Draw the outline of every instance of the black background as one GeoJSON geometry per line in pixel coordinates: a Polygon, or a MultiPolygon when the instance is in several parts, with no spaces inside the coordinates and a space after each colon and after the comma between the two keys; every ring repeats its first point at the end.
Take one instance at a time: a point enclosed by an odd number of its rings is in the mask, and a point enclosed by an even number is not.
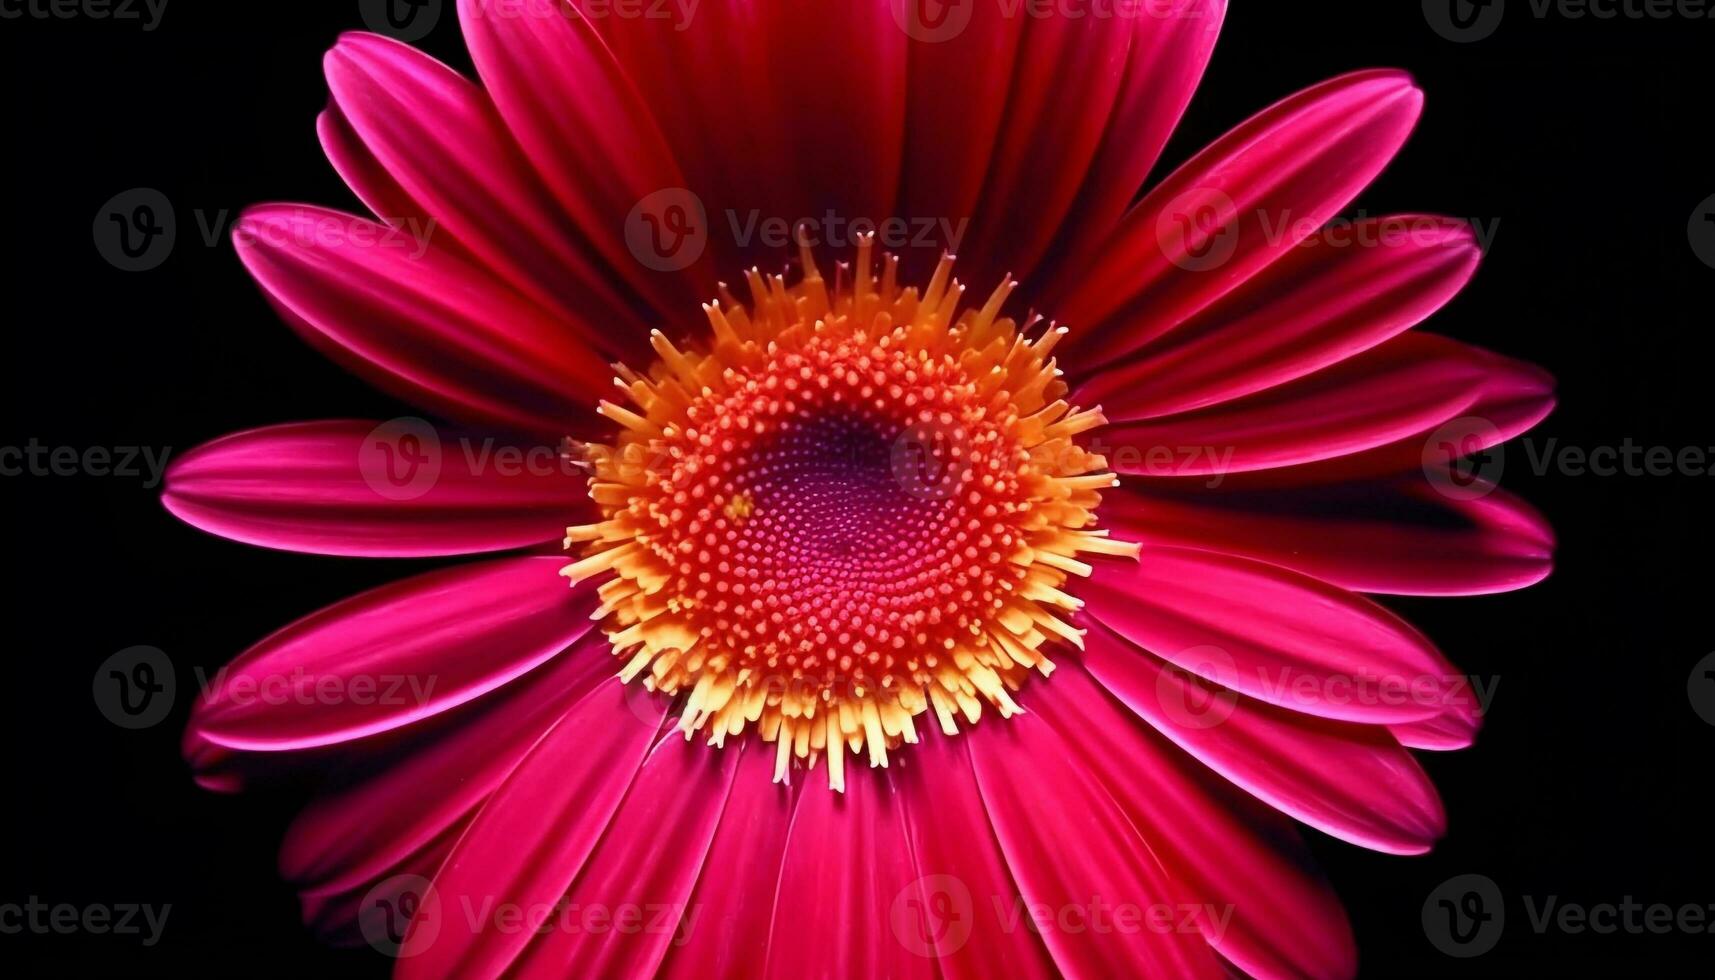
{"type": "MultiPolygon", "coordinates": [[[[117,22],[0,19],[0,63],[5,65],[5,413],[0,445],[190,447],[227,432],[286,420],[397,416],[405,410],[324,362],[278,324],[221,236],[207,247],[200,226],[267,199],[356,206],[319,153],[312,121],[326,99],[319,58],[341,30],[362,27],[357,1],[260,4],[171,0],[157,31],[117,22]],[[177,249],[157,271],[120,273],[92,247],[91,219],[110,196],[136,186],[163,190],[179,215],[177,249]]],[[[1543,508],[1561,535],[1557,573],[1528,592],[1459,600],[1390,600],[1472,674],[1500,681],[1486,729],[1473,750],[1425,758],[1451,812],[1450,836],[1427,858],[1383,857],[1312,834],[1312,843],[1353,915],[1367,976],[1710,975],[1715,937],[1534,933],[1521,896],[1574,902],[1715,903],[1712,796],[1715,731],[1691,711],[1686,678],[1711,639],[1711,478],[1601,476],[1534,473],[1522,448],[1508,453],[1505,483],[1543,508]],[[1419,912],[1435,885],[1467,871],[1491,876],[1507,896],[1507,927],[1497,948],[1473,960],[1448,959],[1426,941],[1419,912]]],[[[1274,98],[1344,70],[1383,65],[1410,69],[1429,94],[1425,119],[1401,157],[1358,203],[1369,212],[1427,211],[1500,223],[1478,280],[1434,321],[1434,329],[1546,365],[1559,377],[1561,406],[1532,438],[1586,448],[1617,444],[1713,447],[1710,376],[1715,274],[1688,247],[1687,221],[1715,186],[1711,106],[1715,21],[1537,18],[1516,0],[1497,34],[1474,44],[1453,44],[1430,29],[1416,0],[1240,3],[1231,14],[1207,78],[1163,164],[1170,166],[1274,98]]],[[[168,651],[187,690],[194,669],[213,670],[273,627],[353,592],[428,566],[275,554],[219,540],[175,523],[139,478],[0,477],[5,503],[5,820],[0,902],[172,903],[160,945],[114,936],[0,936],[0,968],[13,975],[386,975],[379,954],[320,948],[298,925],[295,898],[275,873],[273,851],[294,803],[288,795],[219,797],[195,789],[176,750],[189,695],[161,726],[134,733],[107,723],[91,702],[91,673],[113,651],[143,643],[168,651]]],[[[420,46],[468,71],[451,14],[420,46]]]]}

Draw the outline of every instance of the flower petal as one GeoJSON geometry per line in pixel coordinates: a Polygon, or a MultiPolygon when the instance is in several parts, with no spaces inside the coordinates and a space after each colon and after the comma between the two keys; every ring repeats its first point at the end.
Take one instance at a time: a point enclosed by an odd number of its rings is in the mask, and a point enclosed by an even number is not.
{"type": "Polygon", "coordinates": [[[962,739],[932,728],[923,731],[921,744],[908,747],[911,762],[889,771],[906,809],[908,837],[921,874],[921,894],[912,894],[889,910],[892,935],[879,941],[899,941],[913,951],[936,956],[938,973],[949,980],[984,980],[996,976],[1044,978],[1060,977],[1046,948],[1033,928],[1009,928],[1011,916],[1021,899],[995,835],[962,739]]]}
{"type": "Polygon", "coordinates": [[[596,605],[593,587],[567,589],[557,573],[566,561],[554,555],[503,559],[435,571],[378,588],[316,612],[257,643],[216,676],[195,710],[190,727],[194,736],[222,747],[271,752],[298,750],[344,742],[402,727],[457,706],[510,682],[558,654],[593,627],[588,617],[596,605]]]}
{"type": "Polygon", "coordinates": [[[442,444],[432,427],[351,420],[288,424],[231,434],[183,455],[168,469],[163,504],[178,518],[209,533],[255,545],[316,554],[383,557],[450,555],[515,548],[555,539],[589,507],[584,477],[563,467],[556,448],[537,447],[528,451],[538,457],[530,468],[501,466],[493,455],[509,447],[442,444]]]}
{"type": "Polygon", "coordinates": [[[556,917],[507,972],[520,977],[560,978],[570,976],[653,977],[673,943],[682,943],[694,929],[709,927],[690,900],[726,804],[744,747],[717,748],[679,737],[667,737],[657,745],[632,784],[599,844],[563,898],[569,909],[603,909],[611,919],[613,928],[584,928],[587,922],[556,917]],[[640,914],[634,929],[625,924],[630,909],[640,914]]]}
{"type": "Polygon", "coordinates": [[[667,703],[634,686],[615,683],[600,685],[575,706],[530,752],[483,808],[440,869],[404,940],[412,955],[399,959],[394,974],[401,980],[455,976],[497,976],[506,971],[531,940],[542,917],[558,915],[564,897],[590,859],[659,734],[667,703]]]}
{"type": "Polygon", "coordinates": [[[673,980],[736,980],[756,975],[764,958],[775,909],[775,895],[798,791],[829,792],[825,786],[794,787],[772,782],[774,760],[772,745],[751,746],[744,751],[717,831],[689,902],[697,910],[698,926],[686,932],[683,943],[670,949],[660,975],[673,980]]]}
{"type": "Polygon", "coordinates": [[[1044,304],[1063,321],[1090,327],[1070,338],[1080,364],[1109,363],[1172,329],[1273,262],[1336,214],[1379,173],[1403,144],[1421,111],[1422,95],[1403,72],[1378,70],[1345,75],[1291,96],[1251,118],[1173,173],[1132,209],[1109,244],[1068,285],[1065,293],[1044,304]]]}
{"type": "Polygon", "coordinates": [[[612,370],[554,320],[482,270],[399,231],[359,217],[304,205],[265,205],[247,210],[233,235],[241,259],[291,325],[314,346],[385,390],[459,418],[544,434],[553,438],[589,427],[594,393],[607,390],[612,370]]]}
{"type": "MultiPolygon", "coordinates": [[[[1137,562],[1105,562],[1080,590],[1089,614],[1119,635],[1168,662],[1249,697],[1295,711],[1326,718],[1376,724],[1423,720],[1440,712],[1443,700],[1456,686],[1452,668],[1428,640],[1400,618],[1361,596],[1283,568],[1235,556],[1173,548],[1149,547],[1137,562]]],[[[1137,660],[1137,668],[1154,673],[1153,665],[1137,660]]]]}
{"type": "MultiPolygon", "coordinates": [[[[778,884],[765,973],[768,978],[796,978],[836,973],[856,977],[926,978],[934,976],[934,961],[883,933],[895,902],[913,898],[920,880],[905,834],[903,803],[882,770],[848,767],[844,794],[814,784],[803,787],[795,809],[778,884]]],[[[819,773],[800,774],[802,778],[820,777],[819,773]]]]}
{"type": "Polygon", "coordinates": [[[1478,497],[1449,497],[1418,476],[1400,478],[1293,488],[1211,490],[1201,485],[1180,490],[1161,481],[1133,482],[1104,494],[1102,515],[1120,538],[1150,546],[1187,547],[1247,557],[1288,568],[1352,591],[1412,595],[1472,595],[1510,591],[1534,584],[1550,574],[1555,543],[1551,526],[1533,507],[1497,487],[1478,497]]]}
{"type": "Polygon", "coordinates": [[[1063,737],[1073,763],[1097,773],[1134,826],[1145,829],[1154,854],[1192,902],[1204,906],[1198,922],[1211,946],[1251,977],[1350,977],[1356,973],[1357,949],[1341,900],[1315,870],[1310,854],[1288,821],[1270,808],[1236,790],[1120,708],[1077,663],[1064,664],[1028,705],[1063,737]]]}
{"type": "Polygon", "coordinates": [[[318,794],[293,822],[281,846],[280,863],[283,875],[306,890],[321,893],[345,889],[358,890],[390,873],[389,868],[438,843],[450,848],[449,834],[462,828],[542,737],[579,700],[600,685],[613,682],[614,662],[605,636],[586,637],[561,656],[507,688],[472,705],[477,710],[443,731],[432,732],[403,746],[387,766],[363,765],[362,774],[318,794]]]}
{"type": "Polygon", "coordinates": [[[1213,693],[1097,623],[1091,623],[1083,662],[1091,674],[1126,706],[1188,752],[1243,789],[1285,813],[1342,840],[1387,853],[1425,853],[1445,829],[1445,812],[1431,782],[1412,758],[1384,728],[1326,720],[1277,708],[1218,689],[1213,693]]]}
{"type": "Polygon", "coordinates": [[[1454,296],[1473,275],[1481,255],[1469,225],[1448,219],[1409,215],[1366,219],[1334,235],[1315,236],[1198,315],[1127,360],[1098,371],[1078,387],[1077,404],[1103,403],[1115,420],[1148,419],[1227,401],[1288,382],[1366,350],[1423,321],[1454,296]]]}
{"type": "Polygon", "coordinates": [[[1475,426],[1465,452],[1478,452],[1523,432],[1545,417],[1553,407],[1553,380],[1538,368],[1440,337],[1424,334],[1407,334],[1302,379],[1237,400],[1178,415],[1115,424],[1101,430],[1101,440],[1112,447],[1112,464],[1118,472],[1179,477],[1211,477],[1339,459],[1340,467],[1327,473],[1390,474],[1421,467],[1426,440],[1442,425],[1460,418],[1482,419],[1486,424],[1475,426]]]}
{"type": "Polygon", "coordinates": [[[1224,977],[1196,925],[1186,926],[1177,914],[1166,929],[1147,910],[1177,907],[1181,893],[1164,872],[1150,842],[1139,835],[1150,829],[1133,827],[1091,770],[1079,763],[1066,741],[1042,719],[1025,713],[998,723],[986,719],[959,736],[967,743],[981,793],[1021,897],[1006,913],[1029,918],[1013,924],[1019,928],[1037,926],[1061,973],[1068,976],[1224,977]],[[1110,903],[1105,915],[1116,916],[1115,907],[1145,910],[1144,921],[1133,929],[1116,928],[1109,921],[1107,933],[1096,933],[1093,917],[1104,913],[1098,902],[1110,903]],[[1032,914],[1045,907],[1047,921],[1032,914]]]}
{"type": "MultiPolygon", "coordinates": [[[[633,207],[650,194],[686,184],[668,144],[638,89],[597,34],[586,15],[565,0],[516,0],[504,5],[485,0],[459,0],[459,17],[466,41],[487,93],[561,206],[604,260],[669,318],[693,314],[704,296],[677,275],[652,273],[629,254],[621,231],[633,207]]],[[[713,287],[708,276],[699,286],[713,287]]]]}
{"type": "Polygon", "coordinates": [[[646,330],[639,324],[629,339],[612,324],[629,322],[644,307],[639,299],[613,287],[613,268],[565,217],[543,185],[484,91],[442,63],[403,43],[374,34],[352,33],[343,35],[323,60],[333,104],[376,161],[438,225],[514,286],[557,316],[568,331],[611,358],[642,351],[646,330]]]}

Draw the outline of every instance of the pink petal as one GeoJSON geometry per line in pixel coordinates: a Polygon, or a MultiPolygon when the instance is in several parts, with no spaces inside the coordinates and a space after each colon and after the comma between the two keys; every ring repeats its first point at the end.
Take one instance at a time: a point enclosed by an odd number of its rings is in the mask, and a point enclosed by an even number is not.
{"type": "Polygon", "coordinates": [[[767,954],[766,978],[784,978],[836,975],[858,977],[924,978],[934,976],[934,960],[908,948],[889,932],[891,911],[897,902],[914,900],[921,880],[908,845],[901,798],[880,769],[856,768],[856,756],[848,756],[845,793],[830,791],[821,772],[799,773],[799,778],[816,780],[802,788],[793,817],[780,873],[767,954]]]}
{"type": "Polygon", "coordinates": [[[614,322],[627,323],[643,308],[638,299],[612,287],[613,271],[566,218],[515,143],[486,93],[451,69],[410,46],[375,34],[344,34],[323,60],[333,104],[381,167],[437,224],[434,232],[451,235],[490,268],[558,317],[567,331],[611,358],[641,352],[646,331],[640,324],[628,332],[614,329],[614,322]]]}
{"type": "Polygon", "coordinates": [[[1435,790],[1419,766],[1384,728],[1321,719],[1271,706],[1191,681],[1097,623],[1091,623],[1083,663],[1092,675],[1130,709],[1185,750],[1234,783],[1280,811],[1342,840],[1387,853],[1414,854],[1426,852],[1445,829],[1445,814],[1435,790]]]}
{"type": "Polygon", "coordinates": [[[1448,219],[1406,215],[1363,220],[1339,232],[1344,237],[1316,236],[1178,328],[1126,361],[1096,372],[1077,390],[1077,404],[1103,404],[1108,417],[1116,421],[1139,420],[1189,411],[1280,385],[1369,349],[1426,319],[1456,294],[1473,275],[1481,255],[1469,225],[1448,219]]]}
{"type": "MultiPolygon", "coordinates": [[[[479,813],[442,867],[413,922],[404,944],[414,954],[399,960],[394,973],[399,980],[454,976],[497,976],[508,968],[534,937],[533,927],[552,914],[593,854],[658,735],[667,702],[631,685],[614,684],[598,686],[572,709],[530,752],[479,813]]],[[[617,827],[618,832],[643,833],[645,828],[617,827]]]]}
{"type": "Polygon", "coordinates": [[[192,717],[194,736],[227,748],[274,752],[330,745],[396,729],[460,705],[504,685],[556,655],[592,628],[589,616],[596,604],[593,588],[568,589],[557,573],[565,559],[548,556],[511,558],[438,570],[378,588],[316,612],[257,643],[215,676],[192,717]]]}
{"type": "Polygon", "coordinates": [[[467,822],[531,749],[578,700],[602,684],[614,684],[615,663],[605,636],[587,636],[563,655],[476,705],[476,714],[408,746],[393,763],[319,795],[296,817],[282,845],[280,863],[283,876],[316,893],[361,888],[387,875],[390,868],[436,843],[452,845],[447,835],[467,822]]]}
{"type": "Polygon", "coordinates": [[[1079,364],[1108,363],[1171,330],[1281,257],[1314,229],[1330,220],[1378,174],[1402,145],[1419,116],[1423,96],[1404,73],[1381,70],[1345,75],[1287,98],[1248,120],[1168,177],[1129,213],[1111,242],[1078,276],[1067,275],[1067,292],[1044,305],[1063,321],[1090,327],[1071,338],[1079,364]]]}
{"type": "MultiPolygon", "coordinates": [[[[560,978],[570,976],[652,977],[675,944],[682,945],[695,930],[710,928],[704,914],[713,910],[691,905],[692,892],[717,831],[744,747],[719,748],[675,736],[662,740],[639,772],[601,842],[564,898],[573,909],[603,909],[607,920],[552,924],[526,951],[510,972],[521,977],[560,978]]],[[[767,752],[753,744],[749,750],[767,752]]]]}
{"type": "Polygon", "coordinates": [[[1102,429],[1098,436],[1116,471],[1143,475],[1203,478],[1341,459],[1342,472],[1393,473],[1421,467],[1425,443],[1444,424],[1462,418],[1481,419],[1467,452],[1479,451],[1525,431],[1548,414],[1554,404],[1552,379],[1538,368],[1434,335],[1407,334],[1304,378],[1244,398],[1179,415],[1113,425],[1102,429]]]}
{"type": "Polygon", "coordinates": [[[608,389],[612,372],[603,360],[566,333],[565,327],[478,268],[399,231],[362,218],[304,205],[265,205],[248,210],[233,235],[240,257],[289,323],[313,345],[358,374],[389,391],[455,417],[553,436],[590,428],[595,395],[608,389]]]}
{"type": "MultiPolygon", "coordinates": [[[[1101,145],[1125,79],[1129,49],[1136,29],[1118,26],[1105,19],[1053,16],[1026,20],[1014,66],[1004,123],[998,134],[977,211],[959,251],[962,271],[985,294],[992,286],[989,280],[1010,271],[1021,277],[1029,275],[1058,230],[1085,179],[1101,145]],[[1064,92],[1078,92],[1076,100],[1064,99],[1064,92]]],[[[949,134],[957,138],[960,130],[949,126],[949,134]]]]}
{"type": "Polygon", "coordinates": [[[669,950],[659,975],[674,980],[738,980],[756,975],[765,961],[781,867],[798,792],[829,792],[826,786],[805,786],[802,778],[793,786],[773,783],[773,745],[750,745],[742,754],[719,825],[689,903],[697,911],[698,925],[669,950]]]}
{"type": "MultiPolygon", "coordinates": [[[[654,274],[627,252],[623,231],[628,216],[639,201],[660,190],[683,187],[685,183],[665,138],[640,93],[580,10],[563,0],[516,0],[504,6],[487,0],[459,0],[459,15],[466,42],[489,96],[561,206],[605,262],[670,318],[698,313],[697,301],[707,297],[674,274],[654,274]]],[[[705,276],[699,287],[712,287],[714,281],[705,276]]]]}
{"type": "MultiPolygon", "coordinates": [[[[1137,562],[1104,562],[1079,591],[1089,614],[1124,638],[1167,661],[1251,698],[1319,717],[1375,724],[1422,720],[1441,712],[1444,698],[1455,685],[1456,673],[1428,640],[1402,620],[1364,597],[1283,568],[1232,555],[1150,546],[1137,562]]],[[[1131,663],[1151,679],[1159,671],[1154,662],[1138,658],[1131,663]]]]}
{"type": "Polygon", "coordinates": [[[1151,546],[1186,547],[1248,557],[1285,567],[1353,591],[1415,595],[1472,595],[1507,591],[1535,584],[1551,572],[1555,539],[1548,522],[1523,500],[1496,488],[1477,498],[1456,499],[1441,493],[1420,476],[1299,488],[1214,491],[1200,485],[1178,492],[1159,481],[1133,481],[1105,495],[1101,513],[1117,537],[1151,546]]]}
{"type": "Polygon", "coordinates": [[[1151,918],[1152,910],[1177,909],[1184,892],[1166,876],[1147,836],[1151,828],[1134,828],[1092,771],[1078,761],[1065,740],[1041,719],[1026,713],[1006,720],[986,719],[959,736],[967,743],[982,797],[1020,893],[1018,902],[993,910],[1006,916],[1011,928],[1031,929],[1033,918],[1062,975],[1098,977],[1224,977],[1196,925],[1187,926],[1176,913],[1167,924],[1151,918]]]}
{"type": "Polygon", "coordinates": [[[1408,748],[1431,751],[1453,751],[1466,748],[1473,744],[1482,719],[1478,713],[1449,710],[1440,715],[1426,720],[1389,726],[1389,730],[1402,745],[1408,748]]]}
{"type": "MultiPolygon", "coordinates": [[[[1218,39],[1227,8],[1226,0],[1157,0],[1130,21],[1132,38],[1118,95],[1106,124],[1100,147],[1078,180],[1081,186],[1072,208],[1061,221],[1052,269],[1032,273],[1050,294],[1061,276],[1076,277],[1113,234],[1141,189],[1197,88],[1218,39]]],[[[1088,111],[1082,101],[1073,111],[1088,111]]]]}
{"type": "Polygon", "coordinates": [[[890,908],[891,933],[879,941],[900,941],[913,951],[936,956],[938,973],[949,980],[985,980],[990,977],[1053,978],[1060,976],[1039,936],[1031,928],[1006,928],[1020,895],[994,833],[961,736],[945,736],[937,729],[922,730],[922,743],[908,748],[909,758],[889,772],[907,811],[906,831],[922,877],[920,890],[890,908]]]}
{"type": "Polygon", "coordinates": [[[1315,870],[1313,860],[1291,824],[1273,810],[1242,794],[1118,707],[1078,664],[1066,664],[1027,702],[1030,709],[1063,736],[1073,764],[1086,766],[1099,777],[1183,892],[1209,910],[1197,919],[1211,945],[1248,975],[1259,977],[1347,977],[1355,975],[1357,955],[1353,934],[1339,898],[1315,870]]]}
{"type": "Polygon", "coordinates": [[[168,471],[163,503],[179,519],[214,534],[254,545],[320,554],[384,557],[450,555],[515,548],[555,539],[590,510],[584,478],[563,465],[556,446],[528,447],[530,467],[501,462],[527,449],[487,441],[443,439],[426,424],[350,420],[287,424],[232,434],[182,455],[168,471]]]}

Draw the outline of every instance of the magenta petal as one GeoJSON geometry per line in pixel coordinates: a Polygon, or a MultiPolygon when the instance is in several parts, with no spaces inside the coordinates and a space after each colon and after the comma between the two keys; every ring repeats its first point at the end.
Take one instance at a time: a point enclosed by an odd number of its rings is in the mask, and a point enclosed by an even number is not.
{"type": "MultiPolygon", "coordinates": [[[[499,976],[525,950],[542,918],[553,913],[591,857],[656,738],[665,715],[666,701],[616,683],[599,686],[582,700],[529,753],[474,820],[436,876],[404,942],[414,954],[399,961],[394,975],[401,980],[455,976],[499,976]]],[[[644,832],[645,828],[622,827],[619,832],[644,832]]]]}
{"type": "Polygon", "coordinates": [[[1427,440],[1444,424],[1463,418],[1481,419],[1483,424],[1472,426],[1467,452],[1477,452],[1527,430],[1548,414],[1554,404],[1552,379],[1538,368],[1437,336],[1408,333],[1326,369],[1281,386],[1193,412],[1109,426],[1099,436],[1117,471],[1142,475],[1209,478],[1339,459],[1343,468],[1389,474],[1421,467],[1427,440]]]}
{"type": "Polygon", "coordinates": [[[797,787],[773,783],[773,745],[751,745],[743,752],[720,822],[689,902],[697,915],[697,926],[676,939],[658,975],[673,980],[735,980],[756,975],[765,956],[775,907],[775,894],[798,791],[830,792],[825,786],[797,787]]]}
{"type": "Polygon", "coordinates": [[[611,357],[640,352],[645,331],[638,326],[627,345],[611,321],[627,319],[638,307],[637,300],[612,286],[613,267],[597,256],[554,202],[482,89],[441,63],[409,46],[375,34],[345,34],[323,59],[334,106],[379,165],[437,225],[423,236],[450,235],[513,285],[559,317],[581,340],[611,357]]]}
{"type": "Polygon", "coordinates": [[[317,796],[294,821],[281,846],[280,864],[284,876],[310,891],[357,889],[390,873],[388,869],[438,842],[450,846],[449,832],[462,827],[543,735],[582,697],[603,683],[616,684],[611,649],[604,636],[587,636],[563,655],[477,704],[478,713],[407,747],[411,750],[379,771],[317,796]]]}
{"type": "Polygon", "coordinates": [[[1119,90],[1098,149],[1079,181],[1078,198],[1061,224],[1050,267],[1039,283],[1049,295],[1057,292],[1062,276],[1074,281],[1116,229],[1137,196],[1195,92],[1216,44],[1228,8],[1225,0],[1158,0],[1148,8],[1148,15],[1131,18],[1131,38],[1119,90]]]}
{"type": "Polygon", "coordinates": [[[1384,728],[1326,720],[1277,708],[1238,695],[1193,684],[1148,653],[1130,644],[1099,624],[1092,624],[1083,661],[1089,672],[1130,709],[1212,769],[1274,807],[1337,838],[1380,851],[1405,854],[1425,853],[1445,830],[1445,812],[1432,784],[1418,765],[1384,728]]]}
{"type": "Polygon", "coordinates": [[[828,789],[822,772],[799,773],[798,778],[817,780],[801,789],[780,872],[764,976],[772,979],[837,975],[857,977],[925,978],[935,976],[934,960],[898,941],[886,931],[896,902],[913,900],[921,883],[907,839],[902,799],[880,769],[857,769],[848,761],[844,794],[828,789]]]}
{"type": "Polygon", "coordinates": [[[288,321],[312,345],[384,389],[455,417],[558,437],[589,426],[595,394],[611,384],[611,368],[558,323],[484,271],[393,228],[355,216],[304,205],[266,205],[247,210],[233,235],[239,256],[288,321]]]}
{"type": "Polygon", "coordinates": [[[1474,595],[1524,588],[1544,579],[1552,570],[1555,539],[1547,520],[1521,499],[1495,487],[1480,497],[1454,498],[1440,492],[1420,476],[1298,488],[1214,491],[1200,485],[1179,492],[1160,481],[1132,482],[1104,495],[1102,515],[1120,538],[1153,546],[1185,547],[1243,556],[1291,569],[1352,591],[1414,595],[1474,595]]]}
{"type": "Polygon", "coordinates": [[[1066,664],[1029,701],[1029,708],[1060,733],[1075,762],[1097,773],[1131,821],[1143,833],[1170,876],[1196,902],[1210,909],[1197,920],[1207,940],[1227,959],[1254,977],[1349,977],[1355,973],[1357,953],[1351,928],[1338,897],[1316,871],[1309,853],[1287,819],[1240,792],[1119,708],[1078,664],[1066,664]]]}
{"type": "Polygon", "coordinates": [[[491,441],[442,439],[426,425],[358,421],[325,421],[274,426],[229,435],[181,456],[168,471],[163,504],[180,519],[210,533],[255,545],[318,554],[384,557],[451,555],[515,548],[560,538],[564,527],[590,511],[584,476],[563,467],[556,447],[533,447],[534,468],[501,464],[494,455],[509,448],[491,441]],[[403,439],[418,440],[408,450],[429,460],[397,460],[403,439]]]}
{"type": "MultiPolygon", "coordinates": [[[[1455,686],[1454,670],[1427,639],[1400,618],[1359,595],[1278,566],[1214,552],[1149,547],[1136,562],[1104,562],[1079,592],[1092,616],[1119,635],[1168,662],[1251,698],[1320,717],[1376,724],[1422,720],[1440,712],[1446,694],[1455,686]]],[[[1135,667],[1153,676],[1155,663],[1138,658],[1135,667]]]]}
{"type": "MultiPolygon", "coordinates": [[[[563,978],[568,976],[641,977],[654,975],[674,943],[683,943],[694,930],[710,927],[704,915],[712,909],[691,905],[691,897],[721,818],[744,747],[716,748],[674,735],[658,744],[637,776],[593,855],[564,897],[573,909],[605,909],[616,927],[603,929],[586,928],[585,922],[553,923],[533,942],[508,973],[521,977],[563,978]],[[634,906],[638,914],[634,929],[626,926],[624,918],[634,906]]],[[[767,748],[751,744],[749,750],[767,754],[767,748]]]]}
{"type": "Polygon", "coordinates": [[[1133,826],[1091,770],[1084,766],[1064,739],[1042,719],[1028,713],[1002,721],[987,718],[964,733],[983,799],[1021,897],[1014,903],[982,911],[1009,916],[1013,928],[1029,929],[1034,918],[1061,973],[1068,976],[1111,977],[1223,977],[1223,972],[1196,925],[1173,913],[1170,924],[1150,926],[1152,910],[1169,909],[1179,913],[1184,891],[1167,877],[1148,837],[1151,828],[1133,826]],[[1120,907],[1139,910],[1130,928],[1118,927],[1120,907]],[[1090,932],[1102,914],[1108,931],[1093,942],[1090,932]],[[1046,920],[1032,913],[1045,909],[1046,920]],[[1105,913],[1096,903],[1109,903],[1105,913]]]}
{"type": "Polygon", "coordinates": [[[1064,321],[1088,328],[1069,339],[1082,364],[1109,363],[1174,328],[1281,257],[1315,229],[1330,220],[1373,179],[1401,147],[1422,110],[1422,94],[1402,72],[1379,70],[1342,76],[1291,96],[1251,118],[1166,178],[1129,213],[1113,239],[1079,275],[1067,277],[1066,294],[1049,297],[1046,306],[1064,321]]]}
{"type": "Polygon", "coordinates": [[[1424,216],[1402,215],[1363,220],[1340,232],[1342,237],[1316,236],[1180,327],[1121,363],[1099,370],[1077,389],[1076,403],[1102,405],[1112,421],[1141,420],[1182,412],[1233,399],[1291,381],[1377,345],[1427,318],[1456,294],[1473,276],[1481,256],[1472,229],[1464,222],[1424,216]]]}
{"type": "Polygon", "coordinates": [[[267,637],[217,674],[192,715],[193,735],[226,748],[275,752],[329,745],[399,728],[469,701],[502,686],[564,650],[593,627],[588,617],[597,605],[593,588],[568,589],[558,572],[565,559],[549,556],[511,558],[435,571],[378,588],[319,611],[267,637]]]}
{"type": "Polygon", "coordinates": [[[1055,978],[1060,976],[1039,936],[1030,928],[1008,928],[1009,917],[1021,897],[993,831],[962,737],[945,735],[937,729],[922,730],[922,743],[908,748],[909,760],[891,771],[891,777],[905,805],[908,837],[921,877],[921,894],[913,894],[889,910],[890,939],[906,944],[914,951],[936,956],[938,973],[949,980],[986,980],[993,977],[1055,978]]]}
{"type": "Polygon", "coordinates": [[[673,275],[653,275],[628,252],[623,232],[628,215],[639,201],[661,190],[684,187],[685,181],[650,109],[584,15],[564,0],[517,0],[501,5],[488,0],[460,0],[459,14],[467,45],[490,98],[558,202],[602,259],[668,317],[695,312],[697,299],[706,298],[673,275]]]}

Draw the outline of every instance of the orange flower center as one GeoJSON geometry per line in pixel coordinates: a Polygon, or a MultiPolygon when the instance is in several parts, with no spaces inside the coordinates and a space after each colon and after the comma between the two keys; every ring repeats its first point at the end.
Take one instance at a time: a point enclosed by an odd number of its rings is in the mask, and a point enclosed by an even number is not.
{"type": "Polygon", "coordinates": [[[562,572],[574,582],[607,572],[600,610],[626,679],[684,699],[678,727],[718,745],[752,726],[777,746],[776,780],[787,777],[793,756],[812,766],[825,753],[831,786],[842,790],[847,750],[885,767],[889,749],[917,741],[915,718],[931,709],[948,734],[981,717],[985,703],[1009,717],[1029,669],[1052,672],[1042,647],[1052,639],[1079,644],[1083,635],[1064,620],[1081,603],[1063,590],[1069,576],[1090,574],[1080,551],[1135,556],[1138,548],[1091,529],[1101,489],[1117,484],[1104,459],[1076,446],[1074,436],[1103,424],[1101,412],[1070,407],[1049,352],[1066,331],[998,316],[1015,283],[1003,283],[981,309],[964,310],[948,256],[923,290],[896,285],[897,262],[886,255],[877,279],[868,241],[861,244],[851,282],[823,280],[806,248],[800,283],[750,272],[751,309],[727,295],[705,307],[713,332],[707,346],[681,350],[658,332],[651,338],[660,358],[645,377],[621,367],[618,381],[636,410],[604,402],[599,410],[621,427],[615,444],[580,446],[592,467],[591,493],[605,520],[568,530],[566,544],[586,553],[562,572]]]}

